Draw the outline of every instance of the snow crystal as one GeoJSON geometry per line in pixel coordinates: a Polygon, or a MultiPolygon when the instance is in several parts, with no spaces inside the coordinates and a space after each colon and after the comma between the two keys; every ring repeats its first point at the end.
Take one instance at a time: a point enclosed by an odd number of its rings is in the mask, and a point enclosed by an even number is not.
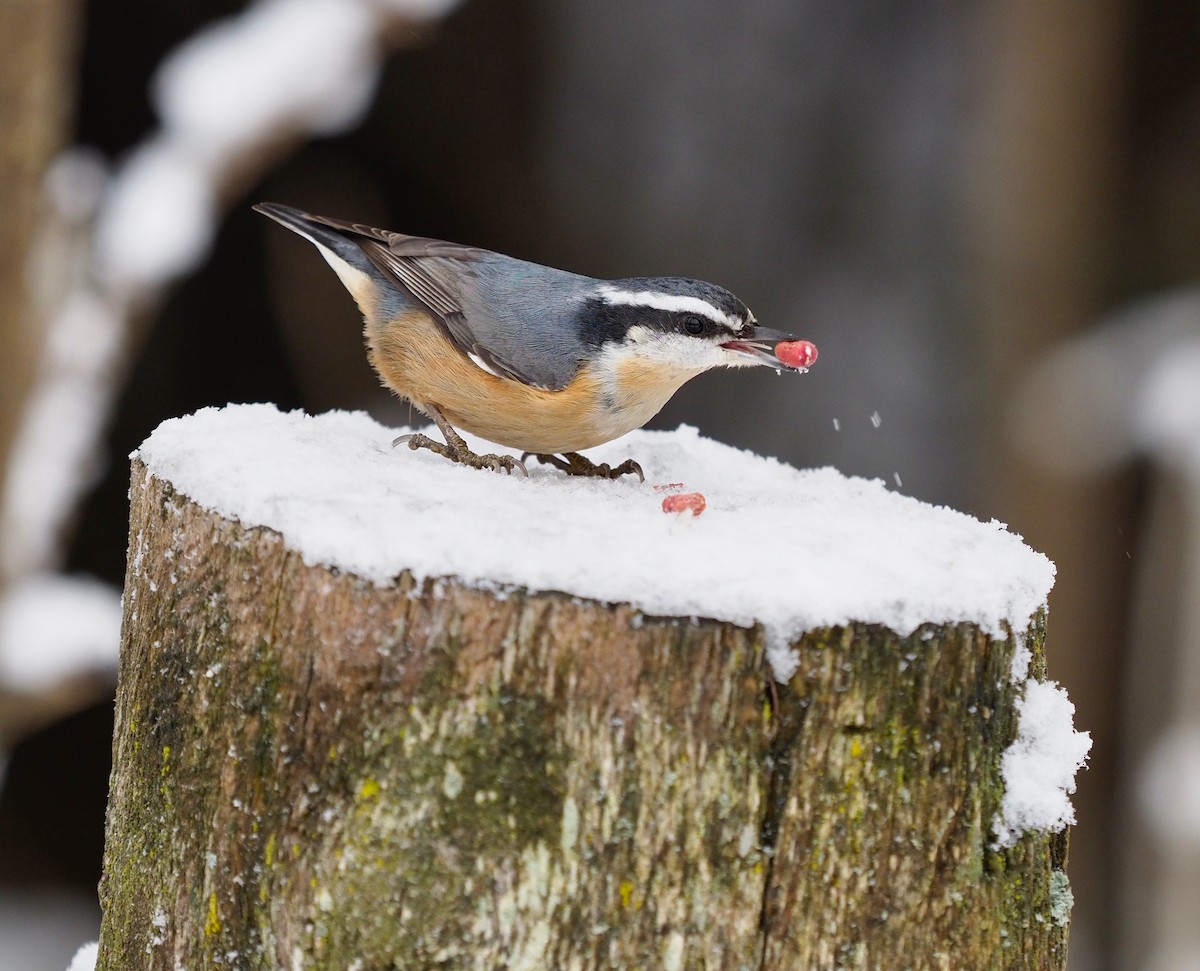
{"type": "Polygon", "coordinates": [[[37,576],[14,582],[0,596],[0,683],[9,689],[31,693],[49,688],[68,678],[101,670],[115,673],[119,649],[121,606],[117,591],[94,580],[61,576],[37,576]]]}
{"type": "Polygon", "coordinates": [[[1039,682],[1030,678],[1025,684],[1023,697],[1018,703],[1018,734],[1003,755],[1002,766],[1005,789],[1001,811],[995,822],[997,841],[1002,848],[1012,846],[1027,831],[1059,831],[1076,820],[1069,796],[1075,789],[1075,774],[1085,762],[1092,743],[1089,733],[1076,732],[1073,725],[1074,706],[1063,689],[1053,682],[1039,682]]]}
{"type": "Polygon", "coordinates": [[[889,491],[882,481],[847,478],[833,469],[802,470],[708,440],[687,426],[673,432],[638,431],[590,452],[593,460],[615,463],[631,456],[646,470],[647,483],[569,478],[532,460],[529,479],[472,470],[426,452],[390,447],[400,429],[384,428],[362,413],[286,414],[269,405],[233,405],[163,422],[135,454],[156,474],[202,506],[246,525],[274,528],[310,564],[333,566],[385,584],[406,569],[420,579],[454,576],[471,585],[559,591],[600,601],[629,603],[649,615],[714,618],[747,627],[762,623],[776,677],[788,679],[797,663],[789,644],[806,629],[856,622],[879,623],[905,636],[924,623],[972,622],[999,639],[1024,628],[1050,592],[1055,567],[997,522],[987,523],[889,491]],[[654,483],[680,482],[706,496],[707,512],[696,518],[664,515],[654,483]]]}
{"type": "Polygon", "coordinates": [[[66,971],[94,971],[97,962],[99,946],[97,941],[82,945],[73,958],[66,971]]]}

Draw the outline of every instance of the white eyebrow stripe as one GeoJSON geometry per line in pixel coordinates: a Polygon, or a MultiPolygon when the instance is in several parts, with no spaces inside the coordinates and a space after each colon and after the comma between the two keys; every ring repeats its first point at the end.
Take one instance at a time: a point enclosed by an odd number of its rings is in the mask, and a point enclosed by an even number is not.
{"type": "Polygon", "coordinates": [[[695,296],[666,294],[654,291],[631,292],[608,285],[603,285],[597,290],[601,297],[609,304],[640,306],[673,312],[689,312],[703,315],[716,322],[734,328],[742,327],[742,321],[733,317],[704,300],[695,296]]]}

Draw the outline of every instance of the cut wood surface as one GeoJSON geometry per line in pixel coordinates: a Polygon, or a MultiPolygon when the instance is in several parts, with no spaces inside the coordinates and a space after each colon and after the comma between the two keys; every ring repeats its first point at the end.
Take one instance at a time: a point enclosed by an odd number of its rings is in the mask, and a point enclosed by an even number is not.
{"type": "Polygon", "coordinates": [[[764,630],[719,620],[664,616],[561,592],[496,589],[404,572],[387,584],[305,560],[278,532],[208,510],[134,460],[130,551],[102,898],[104,917],[98,968],[565,969],[1063,968],[1066,933],[1065,834],[1027,833],[1002,850],[991,832],[1003,798],[1002,755],[1015,736],[1020,681],[1011,677],[1018,643],[1031,650],[1040,676],[1043,614],[1016,636],[995,637],[971,623],[927,624],[904,636],[869,622],[813,628],[795,639],[795,675],[778,685],[766,660],[764,630]]]}

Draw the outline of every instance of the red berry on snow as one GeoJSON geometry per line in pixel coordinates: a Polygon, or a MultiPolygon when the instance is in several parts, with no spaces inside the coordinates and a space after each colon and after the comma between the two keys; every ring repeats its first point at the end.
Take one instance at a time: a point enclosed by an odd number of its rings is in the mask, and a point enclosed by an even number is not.
{"type": "Polygon", "coordinates": [[[696,492],[670,495],[665,497],[662,502],[662,508],[665,513],[677,513],[690,512],[695,516],[699,515],[706,509],[706,502],[703,494],[696,492]]]}

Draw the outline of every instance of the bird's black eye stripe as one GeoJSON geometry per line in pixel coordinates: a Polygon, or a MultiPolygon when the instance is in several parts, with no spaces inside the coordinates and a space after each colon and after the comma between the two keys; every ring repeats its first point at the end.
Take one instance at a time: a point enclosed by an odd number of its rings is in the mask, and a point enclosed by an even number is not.
{"type": "Polygon", "coordinates": [[[705,332],[705,322],[699,317],[695,315],[688,315],[683,318],[683,328],[686,333],[693,335],[699,335],[705,332]]]}

